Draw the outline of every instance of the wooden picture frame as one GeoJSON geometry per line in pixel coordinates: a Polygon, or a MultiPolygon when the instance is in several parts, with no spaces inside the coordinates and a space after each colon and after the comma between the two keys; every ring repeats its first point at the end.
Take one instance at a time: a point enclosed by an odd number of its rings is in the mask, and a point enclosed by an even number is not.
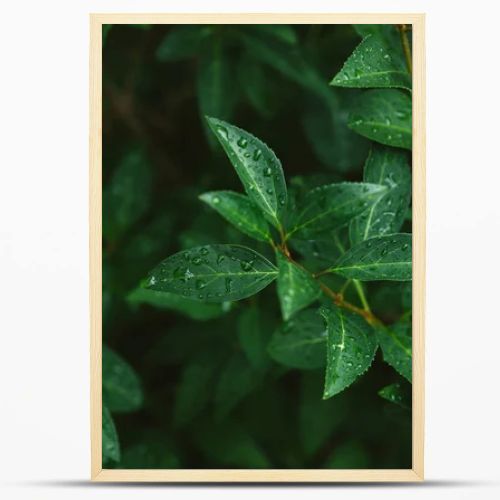
{"type": "Polygon", "coordinates": [[[91,480],[96,481],[192,482],[356,482],[416,482],[424,479],[424,334],[425,312],[425,207],[425,14],[285,14],[90,14],[90,250],[90,312],[91,316],[90,347],[91,377],[91,480]],[[220,470],[210,469],[146,470],[102,468],[102,372],[102,178],[102,24],[133,24],[137,23],[166,24],[346,24],[411,24],[413,36],[413,278],[413,323],[412,468],[397,470],[382,469],[366,470],[287,469],[236,469],[220,470]]]}

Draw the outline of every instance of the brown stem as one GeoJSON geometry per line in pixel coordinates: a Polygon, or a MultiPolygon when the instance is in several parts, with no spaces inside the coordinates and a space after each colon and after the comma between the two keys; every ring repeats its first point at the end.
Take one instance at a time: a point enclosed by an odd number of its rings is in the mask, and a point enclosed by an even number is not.
{"type": "Polygon", "coordinates": [[[412,74],[412,58],[410,45],[407,37],[406,32],[409,31],[408,25],[402,24],[397,26],[400,33],[401,41],[409,73],[412,74]]]}
{"type": "Polygon", "coordinates": [[[358,314],[364,317],[367,322],[373,325],[383,325],[382,321],[378,319],[375,315],[369,311],[360,308],[344,300],[342,294],[337,293],[332,290],[326,285],[324,283],[320,283],[320,287],[326,295],[330,297],[337,306],[342,307],[358,314]]]}

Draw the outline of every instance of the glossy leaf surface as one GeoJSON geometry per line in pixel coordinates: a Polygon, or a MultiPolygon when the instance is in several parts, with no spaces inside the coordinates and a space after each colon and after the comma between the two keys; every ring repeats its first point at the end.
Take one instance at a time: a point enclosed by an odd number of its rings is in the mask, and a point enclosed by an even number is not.
{"type": "Polygon", "coordinates": [[[381,37],[377,35],[368,35],[358,46],[347,60],[340,71],[331,81],[331,85],[342,87],[359,88],[396,88],[411,89],[411,76],[408,72],[405,66],[400,65],[400,61],[394,54],[381,37]]]}
{"type": "Polygon", "coordinates": [[[408,149],[412,148],[412,107],[411,98],[407,93],[393,89],[367,90],[354,102],[348,124],[351,129],[364,136],[375,141],[386,145],[408,149]]]}
{"type": "Polygon", "coordinates": [[[305,196],[303,201],[298,208],[296,218],[287,236],[312,234],[338,228],[346,224],[352,219],[366,210],[382,196],[387,189],[385,186],[363,183],[343,183],[321,186],[312,190],[305,196]]]}
{"type": "Polygon", "coordinates": [[[225,314],[231,310],[232,306],[232,302],[212,303],[204,303],[198,300],[191,299],[175,293],[142,288],[137,288],[130,293],[127,297],[127,301],[133,308],[144,304],[159,309],[170,310],[175,311],[185,316],[195,320],[202,321],[217,318],[225,314]]]}
{"type": "Polygon", "coordinates": [[[407,320],[398,322],[385,328],[381,328],[377,330],[377,337],[382,350],[384,361],[390,365],[401,375],[411,383],[412,379],[412,322],[407,320]]]}
{"type": "Polygon", "coordinates": [[[208,117],[209,125],[221,144],[235,169],[249,197],[262,211],[265,217],[278,228],[286,206],[287,194],[284,176],[280,161],[269,147],[251,134],[224,121],[208,117]]]}
{"type": "Polygon", "coordinates": [[[223,217],[241,231],[249,236],[258,240],[267,242],[272,240],[267,222],[259,210],[250,200],[247,196],[231,191],[214,191],[202,194],[199,198],[219,213],[223,217]]]}
{"type": "Polygon", "coordinates": [[[350,239],[352,244],[380,235],[397,233],[401,228],[404,222],[406,210],[410,201],[411,191],[411,174],[406,154],[400,150],[386,147],[374,146],[365,164],[364,171],[364,182],[385,185],[387,190],[370,208],[351,222],[349,228],[350,239]]]}
{"type": "Polygon", "coordinates": [[[315,309],[310,309],[298,313],[297,316],[285,323],[274,333],[269,344],[268,349],[269,354],[276,362],[293,368],[306,369],[314,369],[324,367],[326,358],[326,342],[327,334],[324,322],[318,313],[315,309]]]}
{"type": "Polygon", "coordinates": [[[128,412],[136,410],[141,407],[143,400],[142,388],[138,377],[133,368],[119,355],[107,347],[103,345],[102,357],[103,401],[110,411],[117,412],[128,412]]]}
{"type": "Polygon", "coordinates": [[[318,282],[311,276],[313,275],[297,264],[291,261],[278,251],[276,253],[279,273],[277,280],[277,287],[283,318],[286,321],[296,313],[308,306],[318,298],[321,292],[318,282]]]}
{"type": "Polygon", "coordinates": [[[237,245],[222,244],[202,246],[180,252],[169,257],[150,272],[146,287],[158,291],[165,291],[209,302],[221,302],[238,300],[251,296],[263,289],[277,277],[277,270],[275,266],[260,254],[248,248],[237,245]]]}
{"type": "Polygon", "coordinates": [[[327,399],[339,393],[349,386],[370,367],[373,361],[377,347],[376,336],[372,327],[361,317],[335,305],[321,307],[321,313],[326,322],[328,339],[327,344],[327,364],[325,378],[325,384],[323,397],[327,399]]]}
{"type": "Polygon", "coordinates": [[[330,270],[347,278],[365,281],[379,280],[408,281],[412,280],[412,234],[399,233],[371,238],[355,245],[343,255],[330,270]]]}
{"type": "Polygon", "coordinates": [[[381,397],[405,409],[411,409],[412,400],[411,387],[407,384],[397,382],[389,385],[381,389],[378,393],[381,397]]]}

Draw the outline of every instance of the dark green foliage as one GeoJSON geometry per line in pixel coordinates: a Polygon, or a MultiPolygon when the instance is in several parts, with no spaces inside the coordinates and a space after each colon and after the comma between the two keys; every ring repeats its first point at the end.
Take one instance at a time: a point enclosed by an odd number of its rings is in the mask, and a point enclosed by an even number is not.
{"type": "Polygon", "coordinates": [[[103,466],[107,468],[411,468],[411,162],[411,80],[396,27],[380,25],[346,26],[232,25],[106,26],[103,71],[103,466]]]}

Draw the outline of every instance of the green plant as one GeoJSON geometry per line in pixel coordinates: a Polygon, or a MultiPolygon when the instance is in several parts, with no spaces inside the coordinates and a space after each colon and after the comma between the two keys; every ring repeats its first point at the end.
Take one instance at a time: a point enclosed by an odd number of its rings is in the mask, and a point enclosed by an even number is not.
{"type": "MultiPolygon", "coordinates": [[[[406,28],[381,25],[354,26],[362,39],[328,86],[319,65],[311,63],[293,27],[244,27],[182,26],[167,33],[154,55],[159,64],[196,59],[195,75],[198,112],[218,115],[206,119],[210,147],[196,161],[202,164],[190,186],[166,198],[156,187],[150,156],[141,146],[127,153],[107,180],[104,195],[104,299],[105,341],[120,352],[125,351],[138,372],[113,350],[105,348],[103,359],[103,454],[105,466],[136,467],[348,467],[406,467],[409,459],[411,408],[411,212],[411,68],[406,28]],[[242,101],[248,101],[259,118],[253,121],[255,129],[281,112],[267,90],[282,86],[285,111],[302,92],[307,106],[296,108],[304,133],[301,137],[325,169],[311,174],[309,164],[288,176],[289,148],[296,152],[279,130],[270,135],[287,157],[285,172],[278,157],[261,139],[229,123],[242,101]],[[213,190],[234,184],[215,147],[219,141],[245,191],[213,190]],[[167,330],[159,336],[142,336],[148,330],[167,330]],[[288,101],[287,91],[295,85],[300,89],[288,101]],[[238,68],[239,81],[233,84],[231,68],[238,68]],[[381,444],[390,447],[385,462],[381,444]],[[132,324],[126,340],[121,332],[132,324]],[[362,171],[358,167],[367,151],[362,171]]],[[[307,35],[311,47],[321,52],[313,31],[307,35]]],[[[291,123],[289,115],[280,124],[291,123]]]]}

